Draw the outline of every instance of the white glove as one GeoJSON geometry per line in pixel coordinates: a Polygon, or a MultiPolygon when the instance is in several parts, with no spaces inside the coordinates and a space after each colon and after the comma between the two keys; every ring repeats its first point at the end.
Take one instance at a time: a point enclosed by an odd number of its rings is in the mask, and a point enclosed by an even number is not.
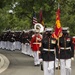
{"type": "Polygon", "coordinates": [[[74,57],[72,57],[71,60],[74,60],[74,57]]]}
{"type": "Polygon", "coordinates": [[[44,59],[39,59],[40,62],[44,61],[42,60],[44,59]]]}
{"type": "Polygon", "coordinates": [[[48,66],[48,71],[50,71],[51,70],[48,66]]]}

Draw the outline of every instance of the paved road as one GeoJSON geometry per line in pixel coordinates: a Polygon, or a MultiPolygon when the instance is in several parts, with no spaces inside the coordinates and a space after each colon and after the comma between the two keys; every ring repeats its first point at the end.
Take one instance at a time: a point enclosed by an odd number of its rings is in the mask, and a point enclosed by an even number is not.
{"type": "MultiPolygon", "coordinates": [[[[43,75],[43,71],[40,70],[40,66],[38,67],[34,67],[33,60],[33,58],[29,56],[23,54],[19,51],[18,50],[14,51],[10,51],[2,50],[0,48],[0,53],[4,55],[9,59],[10,63],[10,64],[7,70],[6,70],[0,74],[1,75],[43,75]]],[[[73,71],[72,75],[75,75],[75,61],[72,61],[72,73],[73,71]]],[[[56,75],[60,75],[58,71],[56,71],[56,75]]]]}

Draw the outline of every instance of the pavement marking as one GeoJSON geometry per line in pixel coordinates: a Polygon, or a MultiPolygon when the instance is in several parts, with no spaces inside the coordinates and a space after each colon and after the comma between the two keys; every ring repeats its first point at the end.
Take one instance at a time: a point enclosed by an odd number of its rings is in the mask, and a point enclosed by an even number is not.
{"type": "Polygon", "coordinates": [[[10,63],[10,62],[7,57],[2,54],[0,54],[0,73],[4,72],[8,67],[10,63]]]}
{"type": "Polygon", "coordinates": [[[0,67],[1,69],[4,64],[4,60],[0,54],[0,67]]]}

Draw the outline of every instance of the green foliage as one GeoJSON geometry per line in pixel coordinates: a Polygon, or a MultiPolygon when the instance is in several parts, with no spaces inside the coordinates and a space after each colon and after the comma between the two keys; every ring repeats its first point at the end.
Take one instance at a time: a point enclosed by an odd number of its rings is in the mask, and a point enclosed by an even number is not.
{"type": "Polygon", "coordinates": [[[53,27],[55,26],[56,18],[56,12],[58,8],[58,1],[59,1],[60,5],[61,15],[60,13],[61,24],[62,28],[64,26],[66,27],[67,25],[70,29],[70,31],[71,35],[75,35],[75,20],[74,22],[75,18],[75,13],[74,15],[75,11],[75,7],[74,9],[75,4],[75,0],[67,0],[63,1],[65,0],[60,0],[60,1],[58,0],[1,0],[0,3],[0,32],[4,30],[9,30],[7,29],[16,30],[21,30],[25,29],[26,30],[31,28],[32,26],[32,21],[33,11],[37,12],[36,13],[36,16],[39,23],[39,14],[40,8],[42,8],[43,14],[43,19],[45,23],[46,27],[53,27]],[[10,13],[7,11],[12,10],[13,10],[13,13],[10,13]],[[14,7],[14,4],[16,4],[16,7],[14,7]]]}

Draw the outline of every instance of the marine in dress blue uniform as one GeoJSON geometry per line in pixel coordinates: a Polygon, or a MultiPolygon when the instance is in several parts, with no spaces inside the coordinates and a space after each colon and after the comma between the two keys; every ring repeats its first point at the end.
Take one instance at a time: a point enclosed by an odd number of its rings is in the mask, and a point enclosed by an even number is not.
{"type": "Polygon", "coordinates": [[[57,53],[57,58],[61,59],[60,60],[60,62],[61,66],[60,64],[61,70],[61,75],[71,75],[71,58],[75,57],[74,56],[74,46],[72,42],[72,38],[69,34],[69,31],[67,26],[66,28],[62,28],[62,33],[63,33],[62,37],[59,38],[59,47],[60,47],[59,51],[60,51],[58,55],[57,53]]]}
{"type": "Polygon", "coordinates": [[[47,28],[46,31],[45,35],[47,36],[43,37],[42,42],[42,48],[41,53],[41,57],[43,60],[43,65],[44,75],[54,75],[54,67],[55,55],[55,51],[59,50],[58,49],[57,42],[57,40],[51,36],[52,32],[53,29],[51,28],[47,28]]]}

